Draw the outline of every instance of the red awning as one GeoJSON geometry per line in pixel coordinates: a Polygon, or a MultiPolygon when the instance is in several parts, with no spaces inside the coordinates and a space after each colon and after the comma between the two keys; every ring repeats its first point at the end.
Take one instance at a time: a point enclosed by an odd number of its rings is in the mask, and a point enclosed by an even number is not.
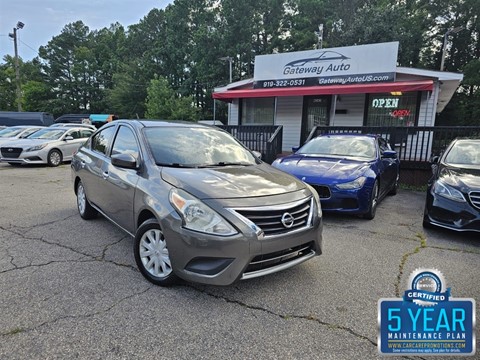
{"type": "Polygon", "coordinates": [[[225,101],[230,101],[237,98],[253,98],[270,97],[293,96],[323,95],[342,94],[373,93],[396,92],[429,91],[433,91],[433,80],[424,80],[420,81],[409,81],[382,83],[356,84],[323,86],[297,87],[262,89],[252,89],[230,90],[213,93],[213,98],[225,101]]]}

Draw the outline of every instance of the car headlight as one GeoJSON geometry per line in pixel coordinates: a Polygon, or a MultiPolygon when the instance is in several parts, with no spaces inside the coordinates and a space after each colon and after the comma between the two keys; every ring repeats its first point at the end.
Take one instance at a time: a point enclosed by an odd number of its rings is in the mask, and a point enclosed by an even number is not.
{"type": "Polygon", "coordinates": [[[340,183],[335,185],[338,189],[345,190],[353,190],[362,188],[367,178],[362,176],[350,182],[344,183],[340,183]]]}
{"type": "Polygon", "coordinates": [[[317,191],[309,184],[305,183],[310,190],[313,196],[313,214],[315,214],[319,217],[321,218],[322,216],[321,204],[317,191]]]}
{"type": "Polygon", "coordinates": [[[31,147],[26,150],[26,152],[37,151],[38,151],[44,148],[47,144],[45,143],[46,144],[42,144],[31,147]]]}
{"type": "Polygon", "coordinates": [[[466,202],[466,201],[462,193],[458,190],[448,185],[440,180],[438,180],[434,183],[433,188],[433,192],[438,195],[455,201],[462,202],[466,202]]]}
{"type": "Polygon", "coordinates": [[[182,218],[184,223],[184,227],[188,229],[209,234],[224,236],[230,236],[238,233],[231,225],[216,212],[198,199],[182,190],[175,189],[170,192],[170,201],[172,205],[177,211],[182,218]]]}

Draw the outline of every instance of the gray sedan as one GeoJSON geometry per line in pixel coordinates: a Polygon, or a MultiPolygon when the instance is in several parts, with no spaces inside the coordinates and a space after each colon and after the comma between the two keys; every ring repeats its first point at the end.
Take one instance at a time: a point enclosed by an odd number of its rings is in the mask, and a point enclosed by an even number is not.
{"type": "Polygon", "coordinates": [[[75,154],[71,163],[74,188],[80,217],[90,219],[100,213],[135,238],[134,253],[137,266],[146,279],[157,285],[172,285],[180,279],[213,285],[228,285],[236,281],[269,274],[297,265],[322,253],[322,215],[317,193],[308,185],[295,178],[264,163],[229,134],[215,127],[189,123],[146,121],[126,121],[120,120],[103,126],[75,154]]]}
{"type": "Polygon", "coordinates": [[[58,166],[64,161],[68,161],[72,159],[73,154],[87,139],[93,132],[92,130],[78,127],[77,128],[55,127],[48,127],[35,132],[22,140],[13,141],[3,145],[0,149],[1,157],[1,162],[7,162],[12,165],[29,164],[47,164],[51,166],[58,166]]]}

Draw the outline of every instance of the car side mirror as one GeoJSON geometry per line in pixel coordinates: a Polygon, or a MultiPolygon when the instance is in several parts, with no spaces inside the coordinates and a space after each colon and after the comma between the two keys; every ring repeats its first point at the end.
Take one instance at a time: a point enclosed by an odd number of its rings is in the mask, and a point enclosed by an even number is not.
{"type": "Polygon", "coordinates": [[[64,141],[68,141],[73,140],[75,139],[71,136],[66,136],[64,139],[64,141]]]}
{"type": "Polygon", "coordinates": [[[253,151],[251,152],[255,155],[254,156],[261,160],[262,158],[262,153],[257,151],[253,151]]]}
{"type": "Polygon", "coordinates": [[[295,146],[293,147],[292,148],[292,152],[294,153],[298,151],[300,147],[299,146],[295,146]]]}
{"type": "Polygon", "coordinates": [[[439,156],[432,156],[430,159],[430,164],[437,164],[439,160],[439,156]]]}
{"type": "Polygon", "coordinates": [[[131,169],[138,169],[139,165],[137,164],[137,160],[133,155],[125,153],[120,153],[122,154],[118,154],[112,155],[111,160],[112,165],[122,168],[131,169]]]}
{"type": "Polygon", "coordinates": [[[393,150],[385,150],[382,154],[382,158],[397,158],[397,152],[393,150]]]}

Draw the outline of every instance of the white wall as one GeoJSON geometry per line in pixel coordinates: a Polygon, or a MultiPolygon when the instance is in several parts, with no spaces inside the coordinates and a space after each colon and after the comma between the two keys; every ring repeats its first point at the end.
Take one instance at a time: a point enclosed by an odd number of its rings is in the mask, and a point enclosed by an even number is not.
{"type": "Polygon", "coordinates": [[[234,99],[230,105],[230,113],[228,117],[228,125],[239,125],[239,99],[234,99]]]}
{"type": "Polygon", "coordinates": [[[290,152],[293,146],[299,146],[300,144],[301,123],[303,104],[303,96],[299,96],[297,97],[277,97],[275,118],[274,123],[276,125],[283,125],[283,140],[282,151],[290,152]]]}
{"type": "MultiPolygon", "coordinates": [[[[330,126],[363,126],[363,122],[365,101],[365,94],[350,94],[346,95],[337,95],[336,110],[347,110],[347,114],[333,114],[333,111],[332,112],[330,120],[330,126]]],[[[332,101],[336,98],[333,96],[332,101]]]]}

